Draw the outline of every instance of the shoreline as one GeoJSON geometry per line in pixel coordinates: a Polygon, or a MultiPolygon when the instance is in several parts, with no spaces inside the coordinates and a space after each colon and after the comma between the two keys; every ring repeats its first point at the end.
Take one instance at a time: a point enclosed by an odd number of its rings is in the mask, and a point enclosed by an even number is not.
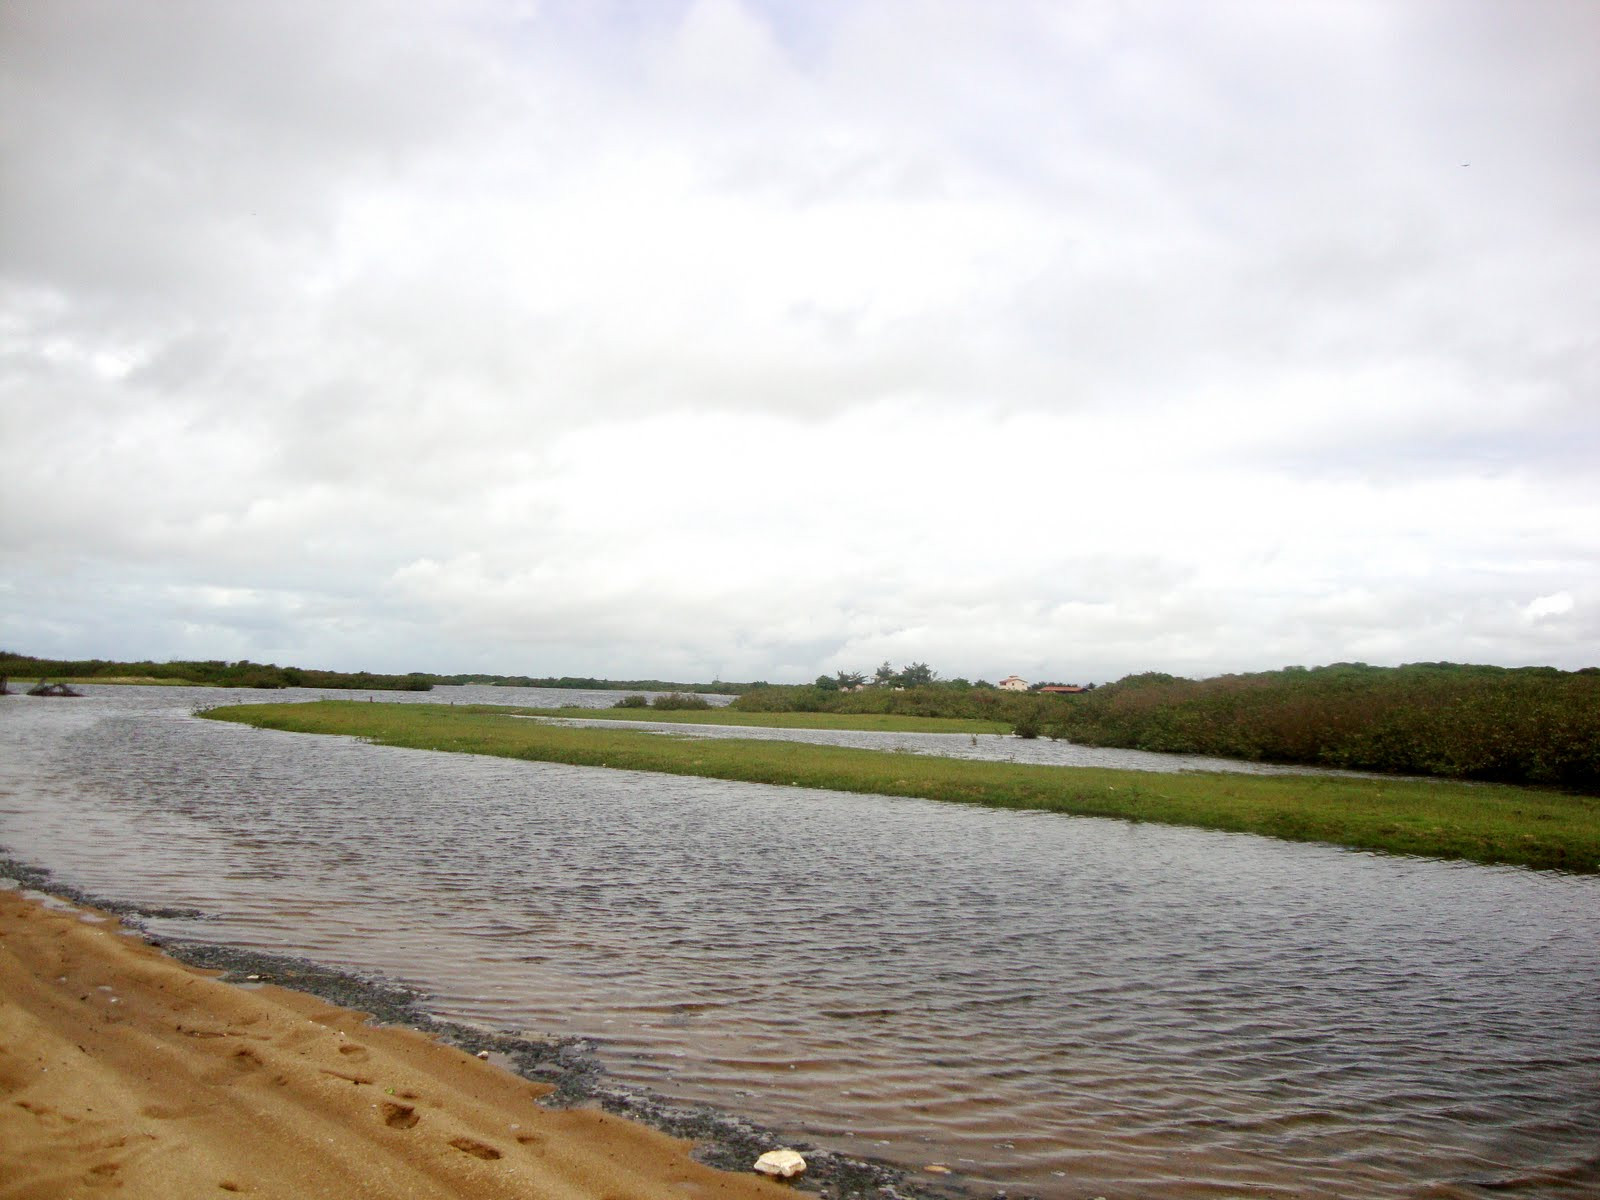
{"type": "MultiPolygon", "coordinates": [[[[440,1020],[424,1011],[421,994],[380,978],[367,978],[302,959],[210,943],[160,941],[145,930],[139,918],[188,915],[92,896],[0,851],[0,905],[0,980],[0,1046],[36,1043],[21,1032],[38,1015],[27,1008],[84,1006],[58,1022],[56,1041],[91,1055],[90,1061],[63,1060],[48,1088],[75,1097],[83,1112],[29,1095],[49,1078],[30,1071],[24,1054],[0,1053],[0,1156],[25,1168],[16,1183],[0,1183],[0,1200],[25,1200],[52,1195],[72,1177],[87,1186],[121,1182],[135,1195],[165,1196],[175,1190],[167,1174],[156,1185],[148,1159],[166,1159],[148,1116],[127,1113],[91,1145],[69,1135],[99,1107],[95,1097],[118,1092],[128,1080],[106,1080],[101,1054],[84,1049],[97,1018],[121,1024],[160,1008],[159,994],[181,988],[194,1008],[194,1024],[260,1026],[308,1017],[325,1029],[323,1057],[340,1064],[338,1041],[358,1037],[364,1051],[424,1059],[459,1083],[447,1117],[477,1125],[427,1160],[427,1186],[414,1194],[466,1200],[503,1194],[481,1177],[491,1167],[508,1177],[538,1172],[519,1151],[535,1133],[515,1133],[516,1125],[555,1124],[564,1160],[589,1155],[629,1159],[628,1177],[576,1188],[567,1180],[550,1195],[577,1200],[652,1198],[670,1181],[682,1195],[757,1200],[791,1193],[914,1200],[963,1200],[974,1194],[956,1185],[930,1186],[899,1167],[835,1154],[720,1111],[612,1084],[586,1040],[518,1036],[440,1020]],[[94,975],[93,990],[39,1000],[53,989],[38,969],[29,980],[16,960],[29,936],[46,929],[57,947],[71,943],[87,977],[94,975]],[[809,1169],[795,1184],[781,1185],[752,1173],[756,1157],[781,1145],[801,1150],[809,1169]],[[113,1142],[140,1150],[132,1164],[101,1154],[113,1142]],[[450,1167],[470,1167],[467,1190],[450,1190],[450,1167]],[[134,984],[147,978],[160,980],[142,990],[134,984]]],[[[375,1178],[417,1171],[417,1164],[390,1162],[394,1139],[371,1115],[407,1106],[378,1088],[355,1086],[364,1104],[334,1120],[339,1159],[365,1160],[375,1178]]],[[[260,1153],[239,1147],[238,1114],[215,1122],[229,1098],[218,1094],[205,1103],[180,1105],[194,1163],[228,1160],[261,1171],[260,1153]]],[[[328,1185],[351,1189],[350,1179],[249,1182],[237,1168],[216,1182],[184,1176],[180,1185],[270,1195],[303,1195],[328,1185]]],[[[186,1050],[217,1059],[210,1035],[165,1038],[164,1055],[186,1050]]],[[[354,1076],[325,1065],[311,1083],[354,1076]]],[[[239,1056],[262,1057],[253,1034],[236,1050],[239,1056]]],[[[552,1181],[545,1179],[514,1194],[545,1194],[552,1181]]],[[[295,1122],[281,1117],[277,1096],[272,1097],[273,1127],[295,1122]]],[[[384,1198],[413,1195],[413,1190],[382,1190],[384,1198]]],[[[140,1111],[175,1107],[157,1100],[140,1111]]],[[[202,1075],[211,1062],[188,1064],[202,1075]]]]}

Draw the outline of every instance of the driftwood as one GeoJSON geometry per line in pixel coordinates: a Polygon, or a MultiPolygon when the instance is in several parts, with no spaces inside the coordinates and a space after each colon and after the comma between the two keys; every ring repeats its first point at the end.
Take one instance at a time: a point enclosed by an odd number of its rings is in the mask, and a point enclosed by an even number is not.
{"type": "Polygon", "coordinates": [[[41,679],[27,694],[31,696],[56,697],[80,697],[84,694],[75,690],[66,684],[62,683],[51,684],[41,679]]]}

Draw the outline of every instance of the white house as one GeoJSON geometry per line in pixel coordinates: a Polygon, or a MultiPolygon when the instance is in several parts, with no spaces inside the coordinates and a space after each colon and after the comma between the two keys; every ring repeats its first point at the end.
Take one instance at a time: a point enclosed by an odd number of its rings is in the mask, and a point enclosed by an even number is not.
{"type": "Polygon", "coordinates": [[[1011,675],[1002,680],[998,683],[998,687],[1003,690],[1014,691],[1024,691],[1028,690],[1028,685],[1027,681],[1015,675],[1011,675]]]}

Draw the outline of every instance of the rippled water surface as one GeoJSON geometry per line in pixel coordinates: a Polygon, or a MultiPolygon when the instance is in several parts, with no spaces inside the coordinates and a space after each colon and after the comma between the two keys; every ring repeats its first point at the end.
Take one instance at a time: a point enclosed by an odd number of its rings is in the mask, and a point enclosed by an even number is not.
{"type": "Polygon", "coordinates": [[[1024,740],[1010,734],[969,734],[773,728],[616,719],[600,715],[593,718],[532,718],[559,724],[646,731],[669,736],[792,741],[933,756],[1042,765],[1094,767],[1167,773],[1192,771],[1282,775],[1311,774],[1358,778],[1371,776],[1358,772],[1300,766],[1288,766],[1199,756],[1091,746],[1050,739],[1024,740]]]}
{"type": "MultiPolygon", "coordinates": [[[[1054,1197],[1600,1196],[1600,879],[1362,854],[1205,831],[395,749],[204,722],[189,707],[260,694],[103,687],[80,701],[0,697],[0,845],[103,897],[200,909],[205,920],[151,922],[165,934],[288,952],[388,975],[427,989],[438,1014],[507,1028],[592,1036],[613,1075],[674,1096],[709,1101],[802,1137],[914,1167],[947,1162],[966,1183],[1054,1197]]],[[[509,689],[450,689],[401,699],[481,698],[540,705],[574,698],[509,689]]]]}

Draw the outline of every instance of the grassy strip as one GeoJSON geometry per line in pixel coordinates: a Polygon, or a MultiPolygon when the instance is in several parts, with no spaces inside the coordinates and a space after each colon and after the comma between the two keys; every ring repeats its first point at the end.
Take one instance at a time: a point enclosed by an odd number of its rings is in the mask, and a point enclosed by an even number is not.
{"type": "Polygon", "coordinates": [[[1511,787],[1395,779],[1374,780],[1311,776],[1183,775],[981,762],[774,741],[674,738],[638,731],[560,726],[450,706],[323,701],[319,702],[222,707],[206,713],[210,718],[289,731],[355,736],[388,745],[846,791],[1130,819],[1252,833],[1373,850],[1588,872],[1600,871],[1600,799],[1511,787]]]}
{"type": "Polygon", "coordinates": [[[1003,721],[902,715],[823,712],[746,712],[723,708],[704,709],[604,708],[565,707],[545,708],[472,705],[466,711],[477,713],[505,713],[567,719],[636,721],[742,727],[845,730],[883,732],[980,734],[1010,733],[1011,726],[1003,721]]]}

